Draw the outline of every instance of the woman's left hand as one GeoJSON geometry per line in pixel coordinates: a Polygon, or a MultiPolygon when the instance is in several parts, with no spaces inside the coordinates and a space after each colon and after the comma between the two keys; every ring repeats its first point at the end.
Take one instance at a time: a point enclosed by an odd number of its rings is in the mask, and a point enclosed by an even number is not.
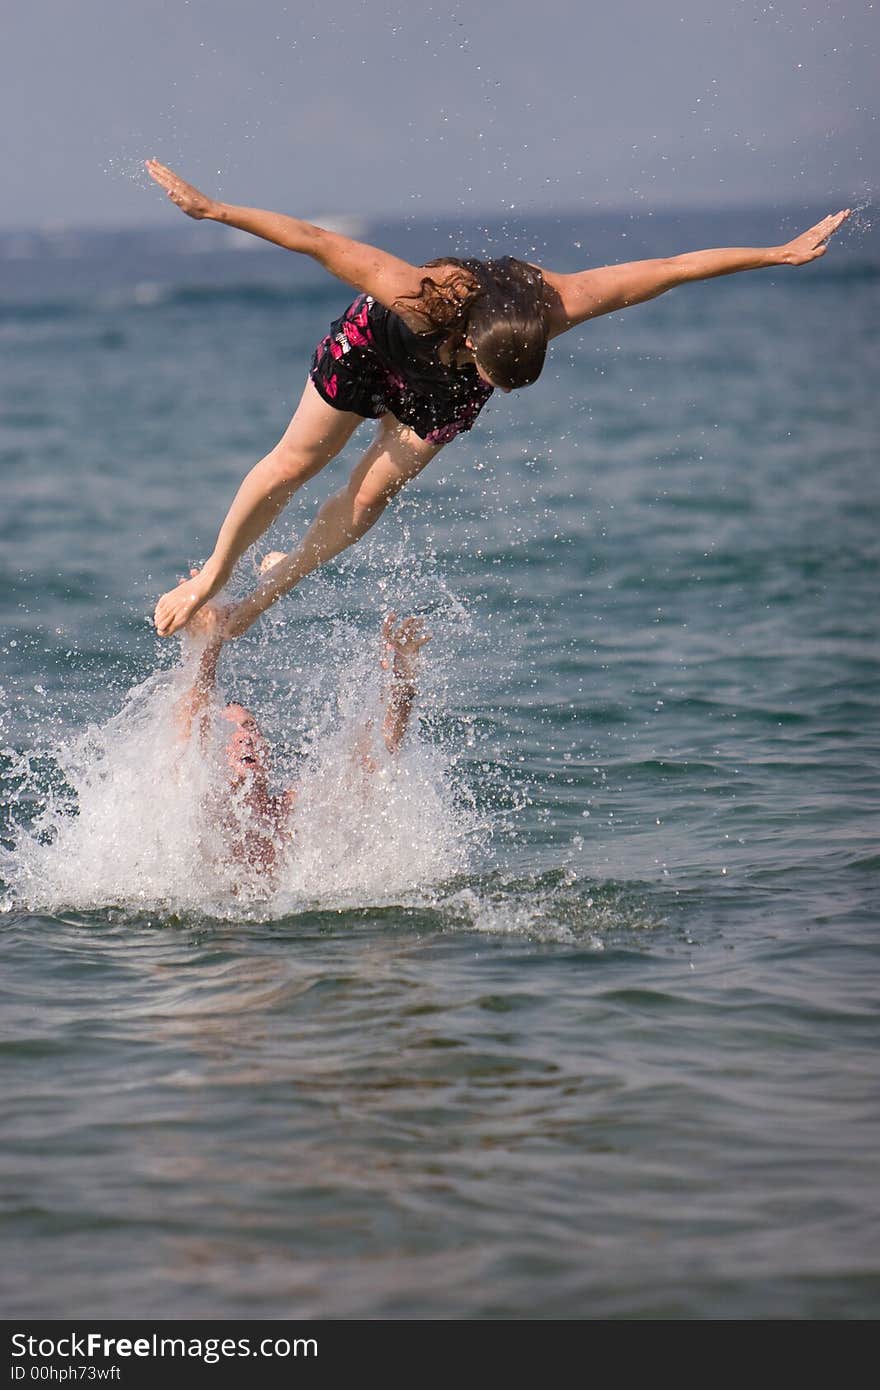
{"type": "Polygon", "coordinates": [[[796,238],[779,248],[780,264],[800,265],[808,263],[824,255],[830,238],[851,215],[851,209],[846,209],[834,214],[830,215],[796,238]]]}

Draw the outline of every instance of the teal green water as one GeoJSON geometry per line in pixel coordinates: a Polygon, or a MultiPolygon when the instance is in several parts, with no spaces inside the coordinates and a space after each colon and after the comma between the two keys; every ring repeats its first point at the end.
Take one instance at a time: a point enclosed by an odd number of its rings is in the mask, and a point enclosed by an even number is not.
{"type": "MultiPolygon", "coordinates": [[[[253,707],[276,749],[276,780],[303,786],[304,815],[279,883],[232,888],[205,853],[198,750],[181,760],[167,734],[181,677],[177,644],[157,644],[147,620],[155,594],[207,550],[239,477],[280,433],[299,394],[311,347],[345,296],[269,253],[187,252],[159,236],[84,242],[66,259],[0,246],[0,461],[3,471],[0,712],[5,817],[0,871],[3,1020],[2,1196],[7,1224],[6,1316],[861,1317],[876,1315],[880,1285],[877,1204],[878,752],[877,253],[864,219],[837,255],[809,269],[697,286],[562,339],[537,387],[491,402],[476,430],[445,450],[358,551],[298,592],[224,656],[222,688],[253,707]],[[352,734],[377,708],[377,628],[387,608],[422,612],[431,630],[416,732],[396,772],[354,797],[345,772],[352,734]]],[[[508,229],[514,245],[558,265],[772,236],[772,212],[727,230],[714,219],[508,229]]],[[[352,448],[295,500],[271,540],[287,545],[357,455],[352,448]]],[[[411,248],[429,232],[391,228],[376,234],[411,248]]]]}

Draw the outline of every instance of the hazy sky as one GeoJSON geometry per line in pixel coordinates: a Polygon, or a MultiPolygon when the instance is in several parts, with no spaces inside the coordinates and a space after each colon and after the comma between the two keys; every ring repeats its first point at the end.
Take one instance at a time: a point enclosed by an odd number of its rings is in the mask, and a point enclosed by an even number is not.
{"type": "Polygon", "coordinates": [[[321,0],[6,0],[0,57],[0,115],[11,153],[4,179],[0,226],[158,222],[167,215],[161,196],[137,172],[140,158],[153,153],[224,198],[315,216],[334,213],[478,212],[516,205],[596,208],[741,202],[862,202],[874,195],[878,176],[878,16],[870,0],[601,0],[321,0]]]}

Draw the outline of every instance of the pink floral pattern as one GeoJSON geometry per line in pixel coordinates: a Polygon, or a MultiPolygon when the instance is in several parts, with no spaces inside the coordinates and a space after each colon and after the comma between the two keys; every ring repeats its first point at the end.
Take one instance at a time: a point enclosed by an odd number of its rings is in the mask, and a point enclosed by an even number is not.
{"type": "Polygon", "coordinates": [[[427,442],[438,445],[443,445],[451,441],[465,427],[463,424],[456,422],[439,427],[431,432],[426,436],[427,442]]]}
{"type": "Polygon", "coordinates": [[[365,332],[362,328],[353,321],[347,320],[343,326],[343,331],[349,343],[353,346],[362,348],[370,345],[371,339],[369,331],[365,332]]]}

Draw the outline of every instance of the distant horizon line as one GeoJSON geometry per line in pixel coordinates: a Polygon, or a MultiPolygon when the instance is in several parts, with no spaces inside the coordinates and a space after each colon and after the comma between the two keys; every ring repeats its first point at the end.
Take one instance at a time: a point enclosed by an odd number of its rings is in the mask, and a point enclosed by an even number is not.
{"type": "MultiPolygon", "coordinates": [[[[302,219],[318,225],[355,224],[363,226],[388,223],[426,225],[445,223],[519,220],[535,218],[572,220],[611,217],[744,214],[819,209],[837,210],[830,206],[834,199],[823,200],[816,194],[802,200],[786,200],[759,199],[709,203],[688,200],[680,203],[662,202],[649,206],[643,202],[584,208],[569,204],[549,206],[526,203],[512,207],[456,213],[446,211],[426,212],[401,211],[395,214],[375,212],[363,213],[342,210],[311,213],[302,219]]],[[[0,224],[0,237],[77,234],[146,233],[173,230],[175,222],[162,220],[125,220],[119,221],[80,222],[75,220],[0,224]]],[[[860,210],[867,211],[874,203],[860,203],[860,210]]],[[[184,225],[178,218],[177,226],[182,230],[184,225]]]]}

